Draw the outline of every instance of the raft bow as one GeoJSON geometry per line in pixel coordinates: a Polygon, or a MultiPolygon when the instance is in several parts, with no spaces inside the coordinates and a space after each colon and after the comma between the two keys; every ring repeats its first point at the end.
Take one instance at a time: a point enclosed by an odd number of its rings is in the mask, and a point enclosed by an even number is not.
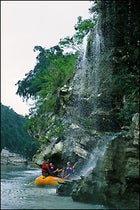
{"type": "Polygon", "coordinates": [[[59,184],[57,183],[61,183],[64,182],[64,179],[59,177],[53,176],[48,176],[46,177],[42,175],[38,177],[37,177],[34,182],[35,182],[35,184],[39,186],[40,185],[50,185],[55,186],[59,184]]]}

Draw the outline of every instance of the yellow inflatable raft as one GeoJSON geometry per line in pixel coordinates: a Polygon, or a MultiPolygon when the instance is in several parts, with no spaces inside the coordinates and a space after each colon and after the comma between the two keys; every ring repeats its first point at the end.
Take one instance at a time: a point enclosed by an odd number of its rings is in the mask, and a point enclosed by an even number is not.
{"type": "Polygon", "coordinates": [[[50,185],[54,186],[58,185],[59,182],[61,182],[61,183],[65,181],[63,180],[65,179],[54,176],[48,176],[46,177],[42,175],[38,177],[35,179],[35,184],[40,185],[50,185]]]}

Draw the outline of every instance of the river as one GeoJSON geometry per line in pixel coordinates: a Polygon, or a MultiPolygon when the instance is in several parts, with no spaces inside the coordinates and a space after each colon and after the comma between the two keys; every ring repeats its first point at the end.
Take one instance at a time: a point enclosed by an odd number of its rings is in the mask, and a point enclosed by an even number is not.
{"type": "Polygon", "coordinates": [[[1,209],[108,209],[101,205],[96,205],[85,203],[77,202],[73,201],[71,197],[69,196],[61,196],[57,195],[55,187],[48,186],[42,187],[37,187],[33,182],[35,178],[41,175],[41,170],[39,169],[31,169],[15,167],[5,166],[7,167],[3,166],[1,168],[1,209]]]}

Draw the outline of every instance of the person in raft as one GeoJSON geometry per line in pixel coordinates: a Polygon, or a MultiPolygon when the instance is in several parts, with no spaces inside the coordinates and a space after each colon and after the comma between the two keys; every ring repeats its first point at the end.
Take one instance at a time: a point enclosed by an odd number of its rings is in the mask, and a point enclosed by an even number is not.
{"type": "Polygon", "coordinates": [[[82,172],[83,164],[84,166],[83,159],[81,158],[79,158],[77,162],[73,165],[74,174],[78,176],[80,176],[82,172]]]}
{"type": "Polygon", "coordinates": [[[70,163],[71,162],[67,162],[67,165],[66,165],[64,178],[68,179],[69,177],[70,179],[73,174],[73,168],[70,163]]]}
{"type": "Polygon", "coordinates": [[[60,174],[59,172],[58,177],[63,178],[65,177],[65,167],[61,168],[63,169],[60,169],[60,174]]]}
{"type": "Polygon", "coordinates": [[[43,162],[41,167],[42,169],[42,175],[46,177],[47,176],[51,175],[49,163],[49,159],[47,159],[46,155],[44,158],[44,162],[43,162]]]}
{"type": "Polygon", "coordinates": [[[50,166],[50,172],[53,176],[57,176],[59,171],[61,171],[59,169],[55,169],[55,167],[53,163],[50,163],[49,168],[50,166]]]}

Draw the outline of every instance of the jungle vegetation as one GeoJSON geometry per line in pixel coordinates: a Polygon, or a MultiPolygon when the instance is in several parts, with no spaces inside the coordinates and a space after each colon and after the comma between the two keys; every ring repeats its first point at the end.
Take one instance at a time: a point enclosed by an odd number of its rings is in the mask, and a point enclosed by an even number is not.
{"type": "MultiPolygon", "coordinates": [[[[27,73],[23,79],[18,81],[16,85],[18,86],[16,94],[26,100],[32,99],[34,102],[34,106],[30,108],[30,113],[28,117],[27,128],[30,132],[40,143],[43,142],[48,141],[45,134],[47,133],[51,136],[57,136],[61,137],[62,127],[61,118],[64,113],[62,107],[60,93],[62,87],[70,85],[74,75],[76,62],[82,41],[85,36],[88,32],[93,30],[98,18],[98,14],[102,13],[103,18],[102,31],[107,38],[107,32],[106,28],[108,23],[112,27],[114,31],[112,35],[113,45],[110,49],[110,55],[108,58],[112,64],[113,76],[112,82],[113,86],[111,91],[112,93],[115,105],[119,102],[118,118],[124,126],[129,126],[131,122],[134,113],[138,112],[139,106],[139,51],[140,42],[139,37],[139,16],[137,8],[137,2],[132,0],[131,9],[128,1],[114,1],[114,6],[110,6],[110,1],[105,1],[102,5],[100,0],[97,0],[94,7],[90,8],[91,14],[94,14],[92,18],[87,20],[82,20],[82,17],[78,17],[75,27],[76,32],[72,38],[68,36],[61,40],[57,45],[47,49],[41,46],[35,46],[34,51],[40,52],[36,58],[36,64],[34,68],[27,73]],[[111,13],[109,17],[105,15],[103,5],[107,3],[111,13]],[[119,16],[119,11],[124,10],[123,18],[119,16]],[[69,52],[66,52],[65,49],[69,49],[69,52]],[[114,13],[114,8],[117,13],[114,13]]],[[[69,95],[67,95],[65,102],[69,99],[69,95]]]]}
{"type": "MultiPolygon", "coordinates": [[[[77,19],[77,24],[74,26],[76,31],[72,38],[68,37],[61,39],[58,45],[54,46],[49,49],[45,49],[44,47],[40,46],[35,46],[33,50],[40,52],[36,58],[36,64],[34,68],[27,73],[23,79],[18,81],[17,84],[18,88],[16,94],[23,98],[23,100],[29,101],[27,100],[31,99],[34,101],[34,105],[30,108],[30,112],[28,117],[28,121],[26,122],[26,126],[32,136],[34,136],[40,143],[44,142],[48,140],[53,136],[61,136],[62,128],[61,117],[64,113],[61,103],[61,88],[69,85],[74,75],[76,61],[79,53],[80,46],[85,35],[92,29],[96,22],[96,20],[89,19],[83,20],[80,15],[77,19]],[[48,129],[50,135],[47,137],[45,137],[45,132],[47,133],[48,129]],[[67,53],[66,49],[69,49],[67,53]],[[55,117],[51,116],[55,114],[55,117]]],[[[62,101],[67,101],[69,97],[69,92],[62,101]]]]}
{"type": "Polygon", "coordinates": [[[32,157],[35,153],[38,147],[38,146],[34,144],[34,140],[27,132],[27,131],[24,126],[26,119],[21,115],[17,114],[14,110],[9,107],[5,106],[1,104],[1,151],[3,148],[7,148],[10,152],[14,152],[20,154],[29,159],[33,158],[32,157]]]}

